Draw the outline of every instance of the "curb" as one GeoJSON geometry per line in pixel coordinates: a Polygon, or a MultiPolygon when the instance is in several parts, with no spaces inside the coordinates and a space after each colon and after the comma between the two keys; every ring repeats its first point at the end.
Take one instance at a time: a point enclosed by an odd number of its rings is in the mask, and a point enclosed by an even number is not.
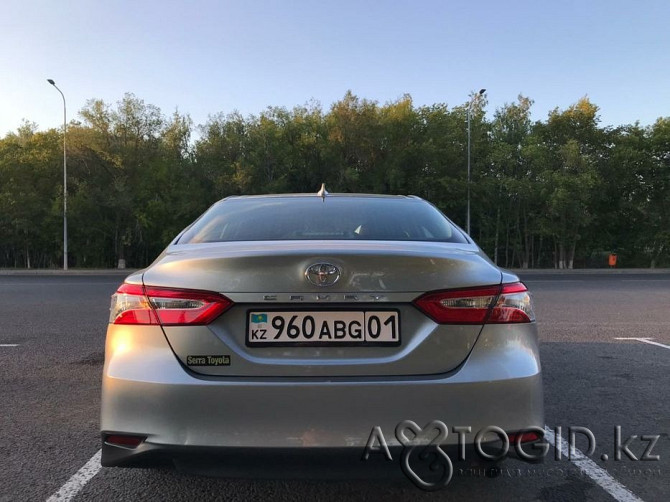
{"type": "Polygon", "coordinates": [[[509,269],[512,273],[519,275],[606,275],[624,275],[628,274],[643,275],[670,274],[670,269],[666,268],[637,268],[619,269],[599,268],[597,269],[509,269]]]}
{"type": "Polygon", "coordinates": [[[134,272],[139,269],[70,269],[66,271],[57,269],[0,269],[0,276],[122,276],[124,277],[134,272]]]}

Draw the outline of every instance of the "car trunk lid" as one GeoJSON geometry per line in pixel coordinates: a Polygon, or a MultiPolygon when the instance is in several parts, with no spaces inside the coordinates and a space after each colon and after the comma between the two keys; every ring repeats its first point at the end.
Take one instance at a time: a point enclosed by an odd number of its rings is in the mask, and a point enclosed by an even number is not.
{"type": "Polygon", "coordinates": [[[482,325],[446,325],[436,323],[415,307],[412,301],[428,291],[468,288],[500,284],[501,274],[474,245],[464,244],[365,241],[317,241],[313,242],[284,241],[280,242],[224,243],[171,246],[145,273],[143,279],[146,286],[206,290],[221,293],[234,302],[233,307],[207,326],[164,326],[165,333],[179,360],[192,371],[205,375],[259,377],[333,377],[427,375],[452,371],[466,359],[480,332],[482,325]],[[306,313],[315,318],[318,324],[323,319],[365,320],[377,314],[381,321],[396,317],[399,343],[356,343],[335,343],[333,339],[289,341],[279,344],[250,339],[254,316],[266,316],[268,322],[279,314],[288,322],[295,314],[297,323],[306,313]],[[306,276],[306,271],[315,264],[327,264],[338,268],[340,277],[333,285],[323,287],[313,284],[306,276]]]}

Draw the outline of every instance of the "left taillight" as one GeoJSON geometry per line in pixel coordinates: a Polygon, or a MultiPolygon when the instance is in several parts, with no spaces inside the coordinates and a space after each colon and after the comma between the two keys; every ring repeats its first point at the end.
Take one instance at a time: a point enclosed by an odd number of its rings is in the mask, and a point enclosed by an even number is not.
{"type": "Polygon", "coordinates": [[[206,325],[214,320],[232,305],[231,301],[224,296],[217,293],[197,290],[176,289],[128,284],[123,284],[112,297],[109,323],[114,324],[130,324],[176,326],[183,325],[206,325]]]}

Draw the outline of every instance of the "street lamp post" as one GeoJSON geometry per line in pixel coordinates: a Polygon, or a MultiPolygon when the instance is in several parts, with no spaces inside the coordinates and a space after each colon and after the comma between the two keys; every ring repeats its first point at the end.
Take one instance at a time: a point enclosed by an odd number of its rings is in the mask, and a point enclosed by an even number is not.
{"type": "Polygon", "coordinates": [[[472,97],[469,103],[467,111],[467,208],[466,231],[469,236],[471,228],[470,221],[471,223],[470,199],[471,171],[471,129],[470,125],[471,119],[471,110],[474,103],[481,96],[485,93],[486,89],[482,89],[472,97]]]}
{"type": "Polygon", "coordinates": [[[53,79],[47,79],[48,83],[55,87],[61,95],[63,100],[63,129],[64,127],[63,136],[63,213],[63,239],[64,245],[63,270],[68,270],[68,247],[67,224],[67,166],[66,143],[66,129],[67,125],[66,102],[64,94],[56,85],[53,79]]]}

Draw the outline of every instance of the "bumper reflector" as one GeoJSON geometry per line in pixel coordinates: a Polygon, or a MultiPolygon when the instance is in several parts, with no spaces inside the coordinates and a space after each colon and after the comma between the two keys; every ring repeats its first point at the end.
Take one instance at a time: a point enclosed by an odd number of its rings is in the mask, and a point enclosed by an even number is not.
{"type": "Polygon", "coordinates": [[[134,436],[128,435],[110,434],[105,437],[105,443],[115,446],[118,446],[126,448],[133,449],[140,445],[146,438],[146,436],[134,436]]]}
{"type": "Polygon", "coordinates": [[[542,439],[542,435],[536,432],[532,431],[528,431],[526,432],[508,433],[508,438],[511,445],[537,441],[542,439]]]}

